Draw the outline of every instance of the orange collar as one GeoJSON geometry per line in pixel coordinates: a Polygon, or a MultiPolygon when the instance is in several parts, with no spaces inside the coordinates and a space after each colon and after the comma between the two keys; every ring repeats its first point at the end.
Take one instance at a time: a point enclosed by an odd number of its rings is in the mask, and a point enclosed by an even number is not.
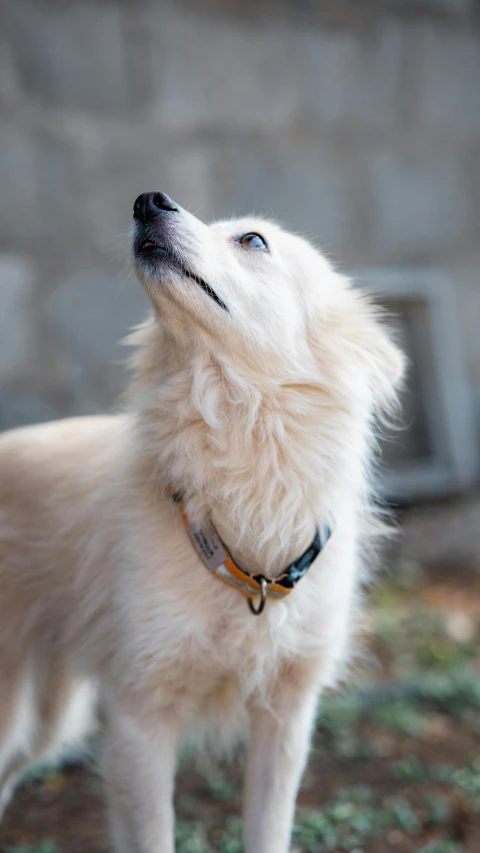
{"type": "Polygon", "coordinates": [[[330,527],[324,526],[321,530],[317,527],[314,538],[303,554],[289,565],[279,577],[273,578],[261,574],[251,575],[236,565],[219,536],[211,521],[201,528],[191,523],[185,510],[182,494],[174,491],[170,485],[169,490],[173,501],[180,506],[183,521],[190,539],[197,553],[209,572],[226,584],[237,589],[248,601],[251,612],[258,615],[263,611],[267,598],[282,599],[292,591],[298,582],[306,573],[333,533],[330,527]],[[254,607],[253,600],[260,597],[259,607],[254,607]]]}

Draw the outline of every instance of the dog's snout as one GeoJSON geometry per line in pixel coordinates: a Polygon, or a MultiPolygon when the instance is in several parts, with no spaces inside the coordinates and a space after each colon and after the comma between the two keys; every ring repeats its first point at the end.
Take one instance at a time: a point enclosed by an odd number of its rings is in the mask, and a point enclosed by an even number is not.
{"type": "Polygon", "coordinates": [[[162,212],[178,211],[178,208],[171,198],[166,194],[161,192],[151,192],[149,193],[143,193],[135,200],[133,211],[133,217],[144,223],[154,218],[162,212]]]}

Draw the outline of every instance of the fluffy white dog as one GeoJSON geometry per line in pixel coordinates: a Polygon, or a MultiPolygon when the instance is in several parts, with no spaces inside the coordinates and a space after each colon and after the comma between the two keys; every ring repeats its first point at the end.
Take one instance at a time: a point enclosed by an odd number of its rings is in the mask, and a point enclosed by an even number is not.
{"type": "Polygon", "coordinates": [[[337,679],[348,655],[368,543],[380,528],[372,504],[372,456],[377,418],[394,403],[404,361],[369,299],[350,285],[313,246],[272,223],[251,218],[205,225],[160,192],[141,195],[134,206],[133,256],[137,273],[153,304],[153,317],[132,336],[134,377],[121,415],[70,420],[11,431],[0,439],[0,787],[3,806],[25,766],[72,743],[90,728],[97,699],[105,720],[104,771],[110,799],[113,840],[117,853],[170,853],[174,850],[172,802],[177,746],[184,732],[213,733],[215,744],[229,744],[246,729],[248,736],[244,816],[246,853],[287,853],[296,794],[306,760],[319,693],[337,679]]]}

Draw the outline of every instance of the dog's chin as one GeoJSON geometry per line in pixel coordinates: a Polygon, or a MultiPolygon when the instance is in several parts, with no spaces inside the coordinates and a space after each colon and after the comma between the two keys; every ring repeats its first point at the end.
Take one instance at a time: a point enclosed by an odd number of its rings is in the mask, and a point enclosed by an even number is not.
{"type": "Polygon", "coordinates": [[[134,247],[134,257],[136,269],[140,279],[146,283],[162,285],[169,283],[173,285],[180,280],[189,281],[193,287],[197,287],[203,292],[204,296],[213,302],[224,312],[228,313],[228,308],[224,301],[220,298],[210,284],[184,263],[173,250],[159,243],[146,239],[141,242],[137,241],[134,247]]]}
{"type": "Polygon", "coordinates": [[[148,255],[144,253],[134,253],[134,267],[138,277],[142,283],[150,289],[161,288],[167,285],[174,287],[178,285],[183,277],[181,272],[167,255],[155,255],[153,252],[148,255]]]}
{"type": "Polygon", "coordinates": [[[195,282],[187,280],[174,266],[167,263],[160,265],[147,259],[141,259],[134,263],[135,272],[153,307],[156,317],[161,324],[181,346],[182,350],[189,350],[193,347],[196,351],[206,343],[210,348],[215,341],[215,346],[220,345],[225,335],[226,312],[217,307],[214,303],[195,282]]]}

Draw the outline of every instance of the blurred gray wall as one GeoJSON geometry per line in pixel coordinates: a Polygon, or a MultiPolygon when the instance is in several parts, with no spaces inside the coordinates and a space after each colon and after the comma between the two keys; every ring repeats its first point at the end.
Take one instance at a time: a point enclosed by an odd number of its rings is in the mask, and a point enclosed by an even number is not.
{"type": "Polygon", "coordinates": [[[274,216],[317,239],[345,269],[416,266],[441,268],[455,283],[470,388],[480,422],[480,43],[476,0],[432,0],[428,2],[256,2],[227,0],[196,3],[113,0],[0,0],[0,427],[65,415],[98,411],[110,405],[125,381],[117,339],[145,314],[147,303],[136,280],[127,274],[126,240],[134,198],[143,190],[162,189],[204,219],[253,211],[274,216]]]}

